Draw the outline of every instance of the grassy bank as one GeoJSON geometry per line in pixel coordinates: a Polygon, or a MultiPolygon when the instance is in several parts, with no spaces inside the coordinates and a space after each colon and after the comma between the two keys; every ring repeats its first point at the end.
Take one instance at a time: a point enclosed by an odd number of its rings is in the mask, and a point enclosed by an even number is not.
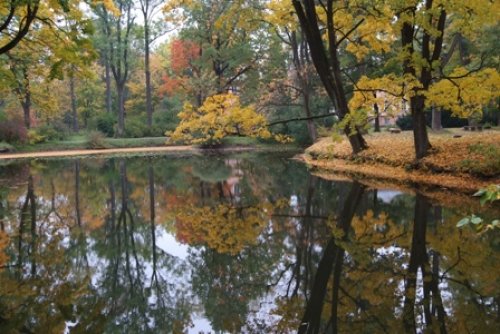
{"type": "Polygon", "coordinates": [[[430,132],[430,140],[433,147],[429,156],[415,164],[413,145],[413,137],[411,132],[405,132],[394,134],[385,132],[371,134],[366,136],[369,148],[357,155],[352,155],[349,143],[344,139],[340,142],[335,142],[330,138],[323,138],[306,150],[303,159],[310,165],[323,173],[349,174],[351,177],[366,178],[388,182],[425,187],[440,187],[468,193],[492,183],[500,183],[500,131],[495,129],[478,132],[469,132],[459,129],[448,129],[440,132],[430,132]]]}
{"type": "MultiPolygon", "coordinates": [[[[73,135],[64,140],[50,141],[32,145],[28,144],[21,144],[13,145],[5,143],[0,143],[0,151],[5,148],[5,151],[21,153],[36,152],[64,151],[69,150],[82,150],[89,149],[89,139],[84,135],[73,135]]],[[[150,147],[161,147],[166,145],[167,137],[154,137],[132,138],[105,138],[102,139],[104,148],[110,149],[125,148],[150,147]]],[[[247,147],[251,146],[256,147],[266,147],[273,144],[264,143],[254,138],[244,137],[228,137],[223,139],[222,147],[230,146],[247,147]]]]}
{"type": "MultiPolygon", "coordinates": [[[[32,145],[27,144],[19,145],[14,145],[16,152],[36,152],[53,151],[76,150],[88,149],[88,138],[84,135],[75,135],[64,140],[56,141],[50,141],[32,145]]],[[[166,141],[166,137],[148,137],[144,138],[104,138],[103,142],[106,148],[122,148],[145,147],[151,147],[164,146],[166,141]]]]}

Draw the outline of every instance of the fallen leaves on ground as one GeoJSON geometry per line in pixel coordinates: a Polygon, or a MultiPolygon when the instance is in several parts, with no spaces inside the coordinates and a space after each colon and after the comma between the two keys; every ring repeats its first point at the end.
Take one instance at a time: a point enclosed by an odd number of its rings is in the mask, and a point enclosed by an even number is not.
{"type": "MultiPolygon", "coordinates": [[[[419,183],[469,192],[489,184],[500,182],[500,165],[489,166],[488,172],[491,177],[486,179],[477,177],[475,168],[485,163],[487,159],[492,159],[490,151],[490,156],[481,151],[470,149],[479,145],[492,148],[498,151],[500,147],[500,131],[492,130],[475,133],[466,133],[462,130],[453,129],[443,132],[430,134],[430,140],[433,148],[429,156],[421,160],[418,169],[414,169],[415,163],[412,132],[403,132],[399,134],[379,133],[365,136],[369,148],[356,155],[353,155],[348,141],[335,142],[330,138],[323,138],[306,150],[305,160],[311,165],[324,169],[334,170],[338,172],[361,174],[381,179],[390,179],[405,183],[419,183]],[[453,136],[459,133],[463,136],[457,139],[453,136]],[[472,162],[469,166],[464,162],[472,162]]],[[[498,159],[497,155],[493,158],[498,159]]]]}

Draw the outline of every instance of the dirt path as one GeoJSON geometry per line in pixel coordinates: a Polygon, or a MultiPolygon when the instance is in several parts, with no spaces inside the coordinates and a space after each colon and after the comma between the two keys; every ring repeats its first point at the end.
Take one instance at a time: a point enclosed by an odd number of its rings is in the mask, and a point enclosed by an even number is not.
{"type": "Polygon", "coordinates": [[[0,154],[0,160],[12,159],[35,158],[65,157],[76,156],[99,155],[126,153],[138,153],[161,152],[177,152],[194,151],[197,149],[192,146],[164,146],[160,147],[147,147],[125,148],[103,149],[72,150],[54,151],[38,152],[14,153],[0,154]]]}

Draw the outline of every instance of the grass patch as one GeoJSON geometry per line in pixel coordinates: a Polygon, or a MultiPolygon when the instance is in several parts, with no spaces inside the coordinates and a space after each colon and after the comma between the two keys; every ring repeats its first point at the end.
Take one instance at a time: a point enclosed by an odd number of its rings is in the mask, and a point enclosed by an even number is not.
{"type": "Polygon", "coordinates": [[[466,159],[462,160],[461,165],[463,168],[473,174],[479,175],[492,176],[499,174],[500,164],[500,144],[489,144],[480,142],[469,145],[469,150],[470,156],[466,159]]]}
{"type": "Polygon", "coordinates": [[[250,137],[230,136],[229,136],[222,139],[222,145],[225,146],[256,146],[260,144],[259,140],[255,138],[250,137]]]}
{"type": "Polygon", "coordinates": [[[143,138],[106,138],[105,143],[111,148],[122,148],[143,147],[148,147],[165,146],[167,137],[145,137],[143,138]]]}
{"type": "MultiPolygon", "coordinates": [[[[68,138],[68,139],[60,141],[50,141],[34,145],[20,145],[16,147],[18,152],[31,152],[54,151],[88,149],[88,135],[76,135],[68,138]]],[[[145,147],[151,147],[164,146],[166,141],[166,137],[147,137],[143,138],[103,138],[103,145],[107,148],[122,148],[145,147]]]]}

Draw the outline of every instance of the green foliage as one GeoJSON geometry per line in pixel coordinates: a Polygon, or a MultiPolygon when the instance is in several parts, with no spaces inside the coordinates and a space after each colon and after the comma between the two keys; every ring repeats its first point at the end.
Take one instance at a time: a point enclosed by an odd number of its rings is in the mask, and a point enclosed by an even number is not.
{"type": "Polygon", "coordinates": [[[480,201],[481,205],[485,205],[485,204],[500,200],[500,185],[494,185],[494,184],[487,187],[488,188],[481,189],[473,195],[480,198],[480,201]]]}
{"type": "Polygon", "coordinates": [[[15,148],[11,145],[5,142],[0,141],[0,152],[11,152],[15,151],[15,148]]]}
{"type": "MultiPolygon", "coordinates": [[[[489,230],[500,228],[500,219],[495,219],[488,223],[481,217],[472,214],[472,215],[465,217],[459,221],[456,225],[457,227],[461,228],[465,226],[470,226],[474,228],[478,233],[483,233],[489,230]]],[[[488,203],[492,203],[500,200],[500,185],[493,184],[483,189],[481,189],[472,196],[480,197],[481,207],[488,203]]]]}
{"type": "Polygon", "coordinates": [[[471,157],[461,162],[462,167],[468,170],[472,173],[485,176],[494,176],[500,174],[500,146],[491,144],[487,144],[477,143],[469,146],[469,152],[471,157]]]}
{"type": "Polygon", "coordinates": [[[92,149],[103,149],[107,147],[104,134],[98,131],[91,131],[87,136],[87,148],[92,149]]]}
{"type": "Polygon", "coordinates": [[[67,138],[68,134],[68,129],[60,122],[55,121],[48,124],[46,124],[38,128],[37,127],[37,131],[41,136],[45,137],[45,140],[48,141],[59,140],[63,140],[67,138]]]}
{"type": "Polygon", "coordinates": [[[149,135],[149,130],[146,124],[146,121],[144,117],[132,117],[128,119],[127,120],[125,126],[125,137],[137,138],[144,137],[149,135]]]}
{"type": "Polygon", "coordinates": [[[116,121],[116,119],[114,115],[109,113],[101,113],[96,117],[95,121],[96,129],[107,136],[110,137],[114,136],[115,131],[114,128],[116,121]]]}
{"type": "Polygon", "coordinates": [[[396,124],[401,130],[406,131],[413,130],[413,123],[411,115],[405,115],[400,117],[396,120],[396,124]]]}
{"type": "Polygon", "coordinates": [[[27,138],[28,144],[33,145],[45,142],[48,139],[37,130],[35,129],[29,129],[27,133],[27,138]]]}

